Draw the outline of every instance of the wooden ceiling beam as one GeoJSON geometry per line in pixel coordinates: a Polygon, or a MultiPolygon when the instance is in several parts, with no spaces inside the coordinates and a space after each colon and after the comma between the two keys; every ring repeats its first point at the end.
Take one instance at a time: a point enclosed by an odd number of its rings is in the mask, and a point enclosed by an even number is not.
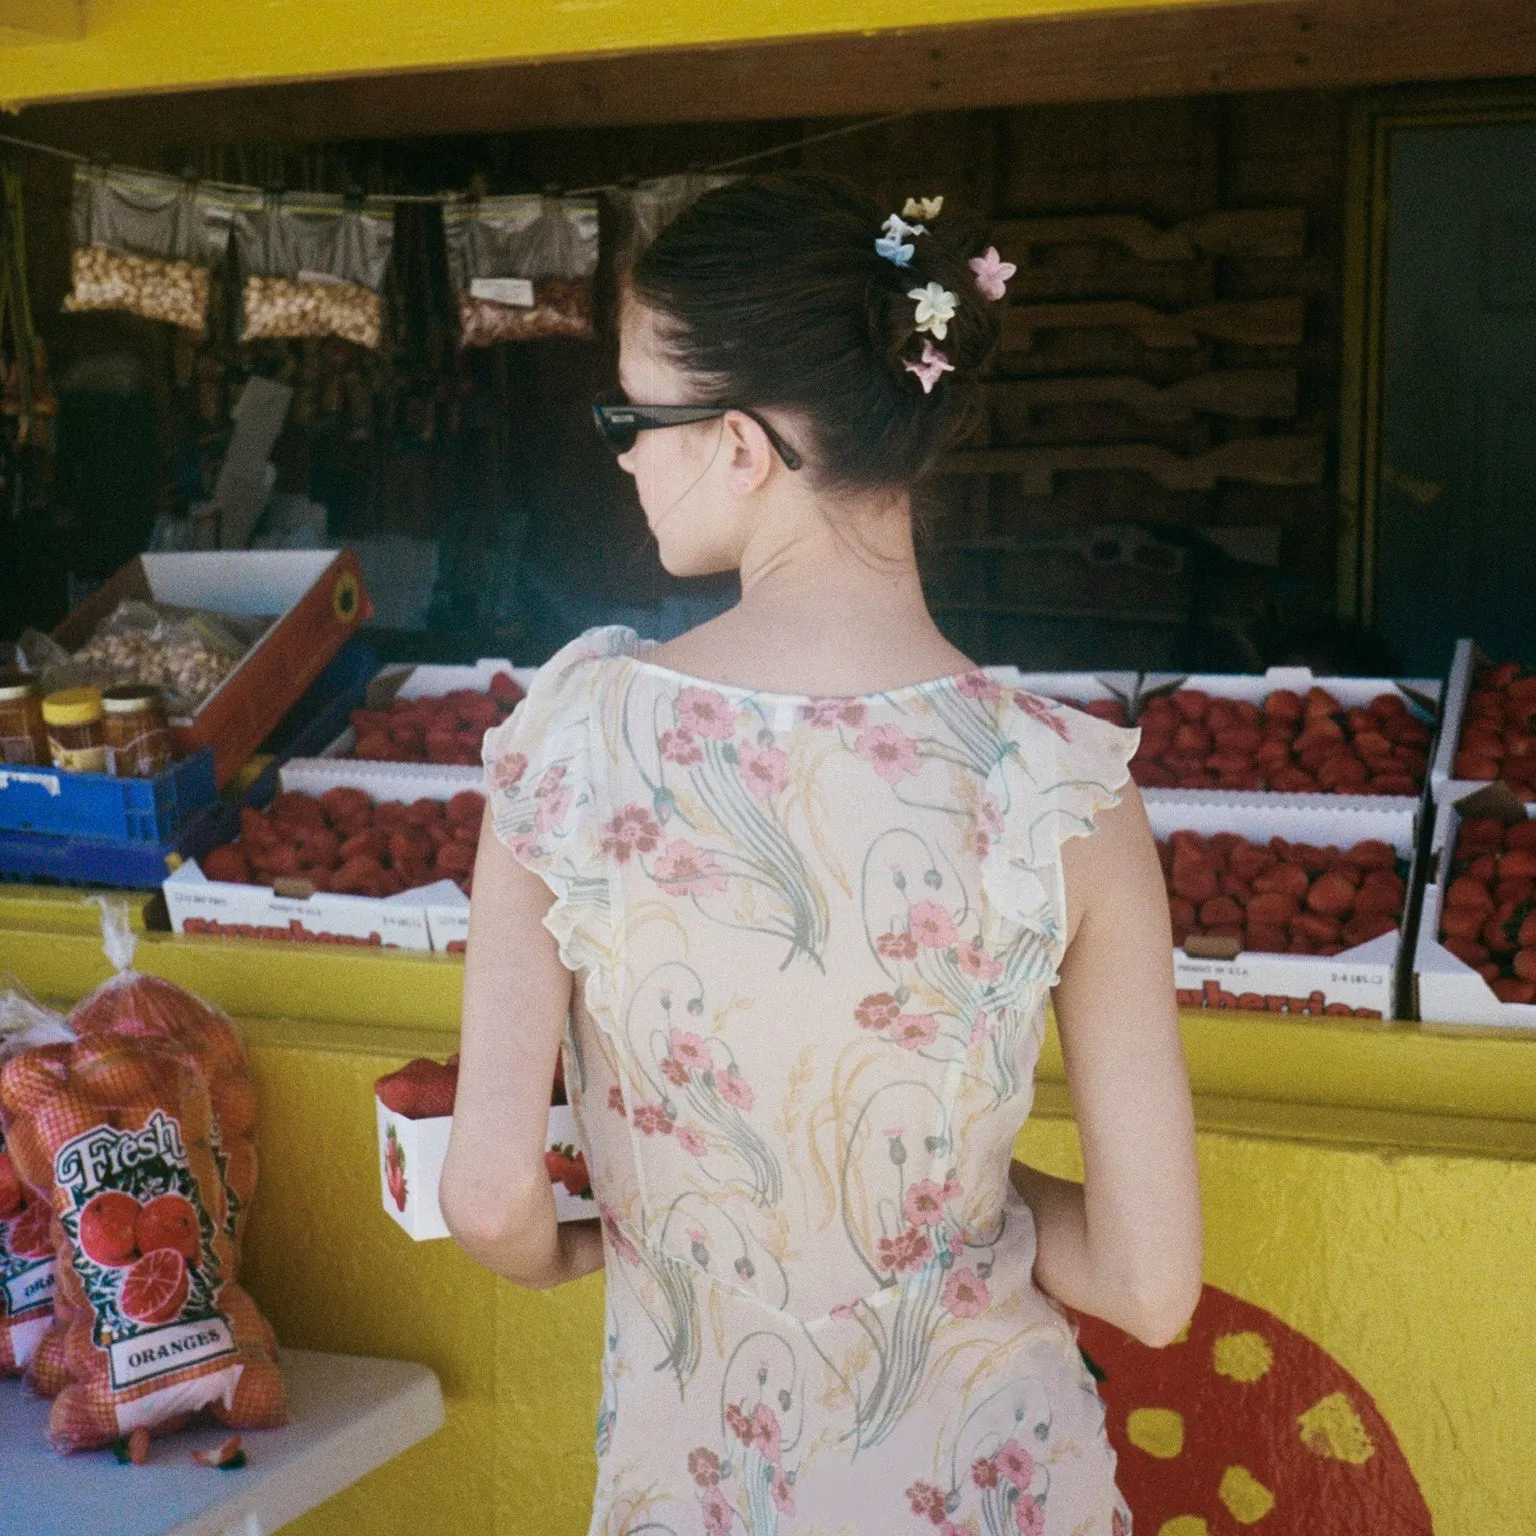
{"type": "Polygon", "coordinates": [[[1043,103],[1536,75],[1536,6],[1522,0],[1251,0],[1247,3],[1073,14],[1003,23],[543,61],[461,70],[398,73],[34,106],[21,113],[17,131],[90,151],[194,142],[282,142],[506,132],[540,128],[846,116],[904,109],[943,110],[1043,103]]]}

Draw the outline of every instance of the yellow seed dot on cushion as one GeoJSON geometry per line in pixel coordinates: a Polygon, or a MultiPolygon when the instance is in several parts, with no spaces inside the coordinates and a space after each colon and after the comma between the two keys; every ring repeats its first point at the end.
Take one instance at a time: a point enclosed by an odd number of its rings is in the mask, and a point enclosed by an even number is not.
{"type": "Polygon", "coordinates": [[[1256,1382],[1267,1373],[1273,1362],[1273,1354],[1268,1342],[1257,1332],[1245,1331],[1221,1336],[1213,1345],[1214,1368],[1219,1374],[1244,1384],[1256,1382]]]}
{"type": "Polygon", "coordinates": [[[1344,1393],[1338,1392],[1324,1398],[1300,1415],[1298,1420],[1301,1442],[1308,1450],[1320,1457],[1339,1460],[1357,1466],[1368,1462],[1376,1448],[1359,1416],[1344,1393]]]}
{"type": "Polygon", "coordinates": [[[1190,1515],[1181,1515],[1164,1522],[1157,1532],[1157,1536],[1209,1536],[1209,1526],[1202,1517],[1190,1515]]]}
{"type": "Polygon", "coordinates": [[[1275,1496],[1242,1466],[1231,1466],[1224,1471],[1218,1491],[1219,1498],[1235,1520],[1243,1524],[1253,1524],[1264,1518],[1275,1506],[1275,1496]]]}
{"type": "Polygon", "coordinates": [[[1127,1419],[1127,1435],[1132,1444],[1152,1456],[1162,1459],[1171,1459],[1178,1456],[1182,1450],[1184,1441],[1184,1426],[1181,1414],[1174,1410],[1158,1408],[1139,1408],[1130,1412],[1127,1419]]]}

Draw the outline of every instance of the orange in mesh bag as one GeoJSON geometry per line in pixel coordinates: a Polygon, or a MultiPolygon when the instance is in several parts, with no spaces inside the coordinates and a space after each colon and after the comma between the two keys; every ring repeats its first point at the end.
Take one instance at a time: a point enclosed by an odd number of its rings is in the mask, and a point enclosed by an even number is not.
{"type": "MultiPolygon", "coordinates": [[[[29,1366],[44,1342],[54,1314],[55,1276],[55,1245],[51,1206],[44,1192],[31,1188],[21,1176],[6,1148],[3,1123],[0,1119],[0,1377],[16,1375],[29,1366]]],[[[40,1006],[13,977],[0,974],[0,1062],[31,1048],[72,1038],[61,1016],[40,1006]]]]}
{"type": "Polygon", "coordinates": [[[140,1427],[165,1433],[205,1406],[233,1428],[267,1427],[285,1421],[284,1398],[264,1319],[236,1281],[223,1184],[215,1158],[212,1109],[207,1084],[195,1060],[185,1053],[107,1034],[25,1053],[0,1067],[0,1111],[8,1127],[10,1153],[24,1181],[49,1189],[60,1235],[57,1281],[60,1312],[68,1317],[63,1356],[71,1380],[54,1399],[49,1436],[62,1451],[105,1445],[140,1427]]]}

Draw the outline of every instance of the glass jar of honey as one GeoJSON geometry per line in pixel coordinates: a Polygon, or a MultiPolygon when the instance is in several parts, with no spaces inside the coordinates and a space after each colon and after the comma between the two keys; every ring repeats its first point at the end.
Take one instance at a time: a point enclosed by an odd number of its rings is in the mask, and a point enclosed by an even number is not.
{"type": "Polygon", "coordinates": [[[42,713],[42,701],[34,683],[24,674],[13,671],[0,672],[0,765],[36,765],[49,763],[49,746],[42,713]]]}
{"type": "Polygon", "coordinates": [[[101,697],[107,771],[118,777],[154,777],[169,767],[172,761],[172,747],[163,694],[160,688],[150,685],[122,685],[105,690],[101,697]]]}
{"type": "Polygon", "coordinates": [[[51,693],[44,698],[42,708],[51,759],[55,766],[68,771],[107,772],[101,693],[97,688],[84,687],[51,693]]]}

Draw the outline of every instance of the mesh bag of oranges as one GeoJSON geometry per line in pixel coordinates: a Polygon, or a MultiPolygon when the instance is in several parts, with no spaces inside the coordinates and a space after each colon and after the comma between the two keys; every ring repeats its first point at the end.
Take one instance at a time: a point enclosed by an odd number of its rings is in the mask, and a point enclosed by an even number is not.
{"type": "Polygon", "coordinates": [[[235,1428],[260,1427],[284,1422],[284,1399],[267,1325],[237,1283],[223,1182],[216,1158],[212,1107],[206,1079],[192,1056],[109,1033],[26,1052],[0,1067],[0,1103],[12,1161],[24,1182],[49,1192],[58,1234],[57,1290],[61,1313],[67,1320],[63,1351],[69,1379],[54,1401],[48,1431],[57,1449],[72,1450],[108,1444],[139,1428],[167,1432],[204,1407],[235,1428]]]}
{"type": "MultiPolygon", "coordinates": [[[[20,1374],[36,1356],[52,1320],[55,1285],[54,1241],[49,1203],[22,1180],[6,1147],[3,1125],[0,1121],[0,1377],[20,1374]]],[[[0,974],[0,1062],[41,1045],[69,1040],[70,1033],[62,1017],[40,1006],[12,977],[0,974]]]]}

